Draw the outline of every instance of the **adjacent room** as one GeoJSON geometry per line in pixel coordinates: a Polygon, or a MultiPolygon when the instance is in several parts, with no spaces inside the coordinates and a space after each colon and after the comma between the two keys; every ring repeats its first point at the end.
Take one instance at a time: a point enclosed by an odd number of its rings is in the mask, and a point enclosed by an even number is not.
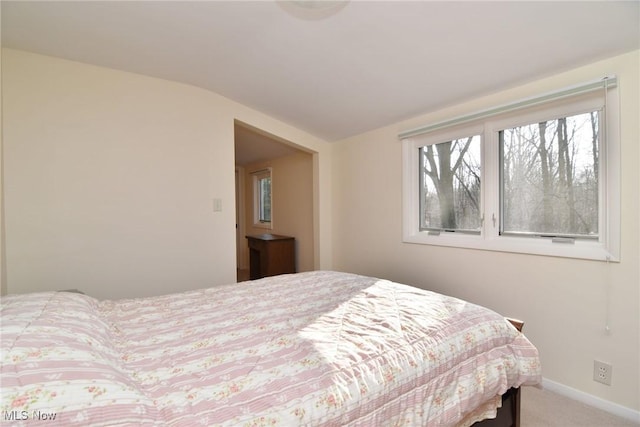
{"type": "Polygon", "coordinates": [[[2,420],[16,425],[48,419],[61,425],[267,425],[492,425],[517,426],[640,425],[640,3],[636,1],[514,2],[341,1],[54,2],[1,1],[1,180],[2,420]]]}

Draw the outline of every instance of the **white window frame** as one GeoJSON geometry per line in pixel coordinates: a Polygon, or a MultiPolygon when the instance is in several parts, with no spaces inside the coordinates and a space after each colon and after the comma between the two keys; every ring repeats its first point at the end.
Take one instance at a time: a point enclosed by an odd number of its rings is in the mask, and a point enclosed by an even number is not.
{"type": "MultiPolygon", "coordinates": [[[[420,147],[428,145],[433,145],[457,139],[462,139],[471,136],[480,135],[481,139],[481,144],[484,144],[484,134],[482,124],[467,126],[463,126],[447,129],[443,131],[439,131],[418,140],[422,142],[414,145],[419,152],[420,147]]],[[[460,230],[456,230],[456,234],[444,231],[439,231],[441,236],[457,236],[463,234],[478,236],[478,232],[473,232],[460,230]]],[[[481,186],[481,212],[484,205],[482,202],[484,196],[484,192],[481,186]]],[[[435,231],[424,230],[427,234],[433,236],[439,232],[435,231]]],[[[484,150],[481,150],[481,164],[484,165],[484,150]]],[[[419,178],[416,183],[419,195],[420,189],[419,178]]],[[[419,216],[417,219],[418,229],[421,229],[419,216]]],[[[420,158],[416,157],[418,164],[418,168],[420,167],[420,158]]],[[[418,212],[420,212],[420,203],[418,199],[418,212]]],[[[420,177],[419,168],[416,176],[420,177]]],[[[480,171],[484,172],[483,166],[480,171]]],[[[483,175],[480,180],[484,180],[483,175]]],[[[456,237],[452,239],[456,242],[456,237]]]]}
{"type": "Polygon", "coordinates": [[[253,226],[258,228],[273,229],[273,185],[272,168],[268,167],[251,173],[253,184],[253,226]],[[271,178],[271,221],[263,221],[260,217],[260,188],[259,181],[266,178],[271,178]]]}
{"type": "Polygon", "coordinates": [[[604,85],[601,80],[484,111],[401,133],[403,157],[403,242],[496,251],[616,262],[620,261],[620,142],[618,83],[616,77],[609,77],[604,85]],[[498,132],[507,128],[531,123],[548,118],[572,115],[602,108],[600,116],[599,178],[599,239],[558,239],[512,235],[500,235],[499,152],[498,132]],[[480,234],[445,232],[436,233],[420,230],[419,213],[420,147],[458,138],[472,133],[480,134],[482,139],[481,208],[483,219],[480,234]]]}

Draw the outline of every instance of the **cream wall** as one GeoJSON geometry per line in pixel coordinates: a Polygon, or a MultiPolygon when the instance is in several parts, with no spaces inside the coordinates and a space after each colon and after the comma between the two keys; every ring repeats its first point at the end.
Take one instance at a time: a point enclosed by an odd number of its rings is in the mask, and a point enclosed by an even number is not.
{"type": "MultiPolygon", "coordinates": [[[[313,200],[313,159],[311,154],[300,152],[289,156],[278,158],[268,162],[261,162],[245,166],[245,226],[248,235],[268,233],[292,236],[296,239],[296,272],[314,270],[313,200]],[[251,172],[257,171],[268,167],[272,167],[272,229],[253,227],[253,184],[251,172]]],[[[243,245],[248,244],[245,238],[243,245]]]]}
{"type": "MultiPolygon", "coordinates": [[[[299,130],[211,92],[191,86],[144,76],[3,48],[2,80],[3,85],[4,187],[7,286],[10,293],[76,288],[99,298],[137,297],[235,282],[235,244],[234,119],[271,132],[316,152],[314,158],[319,164],[313,197],[327,204],[316,212],[313,232],[320,237],[317,244],[322,254],[330,254],[330,148],[328,144],[299,130]],[[222,199],[222,212],[213,212],[213,197],[222,199]]],[[[318,265],[329,265],[330,258],[317,258],[318,265]]]]}
{"type": "Polygon", "coordinates": [[[460,297],[489,307],[505,315],[525,319],[525,333],[539,348],[543,364],[543,375],[551,383],[619,405],[623,414],[637,416],[639,407],[640,311],[639,276],[640,247],[639,240],[639,119],[639,54],[635,52],[442,110],[338,142],[334,148],[334,225],[333,232],[334,268],[388,278],[460,297]],[[602,77],[609,74],[617,74],[620,84],[622,151],[622,262],[608,265],[600,262],[461,249],[402,243],[402,193],[401,144],[397,136],[402,131],[602,77]],[[613,364],[613,382],[611,387],[594,382],[592,376],[594,358],[613,364]],[[610,318],[611,334],[605,334],[606,315],[610,318]]]}
{"type": "MultiPolygon", "coordinates": [[[[0,102],[0,295],[5,295],[7,292],[5,248],[5,237],[4,204],[3,177],[4,173],[3,164],[3,158],[2,151],[3,153],[2,120],[2,103],[0,102]]],[[[2,74],[2,55],[0,55],[0,77],[2,74]]],[[[2,99],[2,85],[0,81],[0,100],[2,99]]],[[[1,21],[1,15],[0,17],[0,23],[1,21]]]]}

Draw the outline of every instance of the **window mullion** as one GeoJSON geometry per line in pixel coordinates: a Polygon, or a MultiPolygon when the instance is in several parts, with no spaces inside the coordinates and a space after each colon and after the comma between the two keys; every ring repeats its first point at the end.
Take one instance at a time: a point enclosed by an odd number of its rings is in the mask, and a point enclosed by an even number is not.
{"type": "Polygon", "coordinates": [[[497,135],[487,123],[484,130],[482,157],[483,185],[482,192],[484,201],[483,206],[484,223],[483,232],[484,239],[492,239],[498,237],[499,225],[499,190],[500,186],[499,173],[499,157],[497,135]]]}

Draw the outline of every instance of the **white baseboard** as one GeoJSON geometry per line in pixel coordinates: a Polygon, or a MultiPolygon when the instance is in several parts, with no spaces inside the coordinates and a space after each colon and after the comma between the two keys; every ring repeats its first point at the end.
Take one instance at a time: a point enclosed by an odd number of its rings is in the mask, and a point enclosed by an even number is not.
{"type": "Polygon", "coordinates": [[[640,412],[606,400],[578,390],[562,384],[543,378],[542,384],[543,388],[556,393],[599,409],[640,424],[640,412]]]}

